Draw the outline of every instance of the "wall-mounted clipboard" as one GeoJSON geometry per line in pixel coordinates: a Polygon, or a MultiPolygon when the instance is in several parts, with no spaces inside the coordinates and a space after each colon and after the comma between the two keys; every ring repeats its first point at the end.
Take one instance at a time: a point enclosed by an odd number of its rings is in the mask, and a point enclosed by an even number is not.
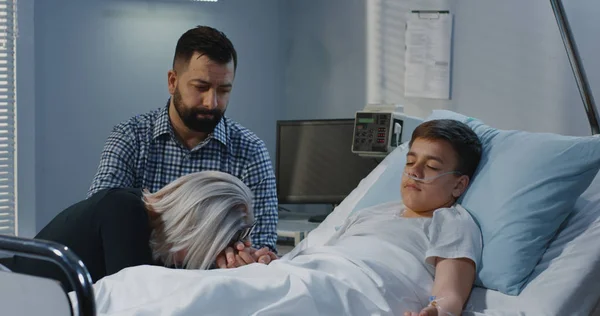
{"type": "Polygon", "coordinates": [[[415,10],[410,12],[407,20],[405,34],[405,87],[404,92],[406,97],[414,97],[440,99],[450,99],[451,51],[453,16],[447,11],[415,10]]]}

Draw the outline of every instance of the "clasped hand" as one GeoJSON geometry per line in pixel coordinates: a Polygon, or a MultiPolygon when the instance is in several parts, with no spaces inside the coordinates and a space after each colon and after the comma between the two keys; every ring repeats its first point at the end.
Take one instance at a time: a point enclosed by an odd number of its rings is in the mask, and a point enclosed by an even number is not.
{"type": "Polygon", "coordinates": [[[234,268],[249,264],[258,262],[259,263],[268,264],[272,261],[278,259],[277,255],[275,254],[267,247],[259,249],[252,248],[250,241],[246,241],[242,242],[236,242],[232,247],[228,247],[217,256],[216,261],[217,267],[222,269],[229,268],[234,268]]]}

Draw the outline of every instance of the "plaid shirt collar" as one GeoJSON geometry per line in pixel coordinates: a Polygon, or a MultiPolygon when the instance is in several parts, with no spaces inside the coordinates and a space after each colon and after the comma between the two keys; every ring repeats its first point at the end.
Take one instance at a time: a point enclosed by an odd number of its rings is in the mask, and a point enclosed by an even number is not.
{"type": "MultiPolygon", "coordinates": [[[[167,104],[159,113],[155,120],[153,135],[153,138],[156,139],[163,135],[167,134],[174,138],[173,128],[170,122],[168,112],[170,99],[167,104]]],[[[229,139],[225,122],[225,117],[223,117],[212,133],[207,137],[207,140],[214,138],[226,146],[229,139]]]]}

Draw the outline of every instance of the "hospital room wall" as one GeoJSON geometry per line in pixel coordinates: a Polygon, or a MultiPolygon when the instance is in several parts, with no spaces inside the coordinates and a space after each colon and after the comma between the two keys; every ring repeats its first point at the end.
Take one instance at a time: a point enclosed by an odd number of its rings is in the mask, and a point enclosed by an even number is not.
{"type": "MultiPolygon", "coordinates": [[[[362,109],[366,101],[366,48],[364,44],[366,32],[365,0],[298,0],[287,2],[284,42],[285,90],[281,118],[293,120],[304,119],[325,119],[352,118],[357,110],[362,109]]],[[[288,210],[309,215],[327,213],[332,209],[330,205],[285,205],[288,210]]]]}
{"type": "Polygon", "coordinates": [[[282,115],[283,119],[310,119],[349,118],[354,117],[354,112],[364,107],[366,96],[365,86],[366,82],[366,48],[364,44],[366,34],[365,15],[365,0],[304,0],[300,1],[289,1],[287,8],[287,36],[285,36],[285,85],[284,104],[282,115]]]}
{"type": "MultiPolygon", "coordinates": [[[[433,108],[444,108],[479,118],[496,127],[507,129],[520,129],[538,132],[552,132],[570,135],[590,135],[590,129],[549,0],[506,0],[502,1],[454,0],[409,0],[405,1],[387,0],[368,0],[367,5],[368,33],[367,37],[368,75],[367,98],[369,102],[404,103],[407,113],[425,117],[433,108]],[[454,16],[453,60],[451,82],[451,100],[404,98],[404,26],[407,11],[415,9],[450,9],[454,16]]],[[[600,59],[596,57],[600,47],[598,39],[600,25],[596,22],[600,12],[600,3],[596,0],[562,0],[582,57],[592,91],[596,99],[600,99],[600,59]]]]}
{"type": "Polygon", "coordinates": [[[17,72],[17,143],[17,192],[18,222],[18,234],[27,237],[35,235],[36,231],[36,167],[35,112],[35,92],[34,11],[34,0],[18,0],[18,17],[19,35],[16,42],[17,52],[16,68],[17,72]]]}
{"type": "MultiPolygon", "coordinates": [[[[280,40],[280,0],[247,1],[243,0],[196,3],[157,1],[54,0],[35,2],[34,18],[35,30],[35,80],[31,82],[35,87],[35,125],[35,164],[34,179],[26,179],[30,185],[34,181],[35,189],[25,190],[23,194],[35,197],[35,216],[36,230],[40,229],[61,210],[84,197],[96,171],[103,145],[113,126],[135,115],[165,106],[168,96],[166,81],[177,39],[186,30],[198,24],[209,24],[225,32],[233,41],[239,54],[239,64],[235,87],[227,114],[253,131],[266,142],[271,155],[274,155],[275,123],[280,114],[283,92],[281,71],[282,51],[278,47],[280,40]]],[[[31,205],[19,209],[22,216],[29,216],[31,205]]]]}

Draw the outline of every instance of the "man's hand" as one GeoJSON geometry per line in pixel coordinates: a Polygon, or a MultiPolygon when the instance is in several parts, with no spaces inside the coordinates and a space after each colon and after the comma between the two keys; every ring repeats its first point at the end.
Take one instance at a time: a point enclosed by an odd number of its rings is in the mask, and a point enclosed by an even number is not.
{"type": "Polygon", "coordinates": [[[257,262],[259,263],[268,264],[272,261],[278,259],[277,255],[270,251],[267,247],[259,249],[252,248],[250,241],[237,242],[233,247],[228,247],[217,256],[216,261],[216,266],[222,269],[227,268],[233,268],[257,262]]]}

